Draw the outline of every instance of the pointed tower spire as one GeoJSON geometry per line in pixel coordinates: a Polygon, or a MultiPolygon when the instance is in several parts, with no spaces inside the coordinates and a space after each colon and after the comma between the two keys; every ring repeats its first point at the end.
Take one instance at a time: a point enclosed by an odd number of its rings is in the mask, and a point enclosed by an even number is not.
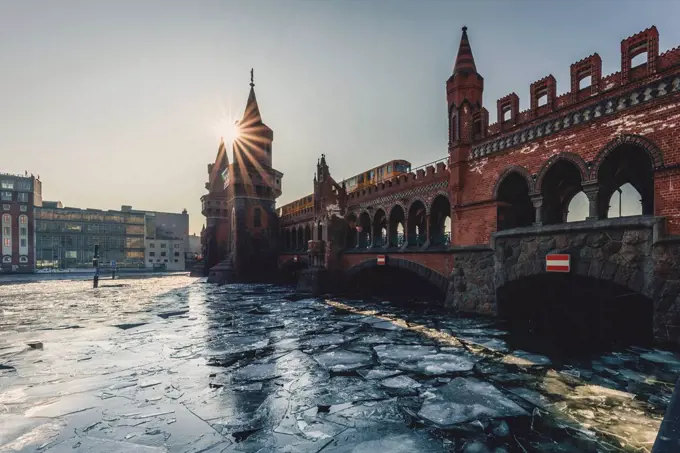
{"type": "Polygon", "coordinates": [[[250,80],[250,91],[245,111],[242,119],[240,123],[241,124],[247,127],[254,124],[258,124],[262,123],[262,120],[254,89],[254,71],[251,67],[250,80]]]}
{"type": "Polygon", "coordinates": [[[477,71],[467,33],[467,26],[462,26],[462,35],[458,52],[454,67],[453,74],[455,75],[459,73],[476,73],[477,71]]]}

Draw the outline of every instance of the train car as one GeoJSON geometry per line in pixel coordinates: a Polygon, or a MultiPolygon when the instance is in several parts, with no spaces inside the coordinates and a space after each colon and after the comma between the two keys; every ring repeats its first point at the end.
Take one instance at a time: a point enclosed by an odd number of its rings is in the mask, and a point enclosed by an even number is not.
{"type": "Polygon", "coordinates": [[[344,182],[348,193],[349,193],[391,178],[411,171],[411,163],[405,160],[392,160],[382,165],[370,169],[343,181],[344,182]]]}
{"type": "Polygon", "coordinates": [[[301,212],[309,208],[313,208],[314,202],[314,196],[315,195],[311,194],[282,206],[281,205],[280,212],[280,216],[284,216],[296,214],[301,212]]]}

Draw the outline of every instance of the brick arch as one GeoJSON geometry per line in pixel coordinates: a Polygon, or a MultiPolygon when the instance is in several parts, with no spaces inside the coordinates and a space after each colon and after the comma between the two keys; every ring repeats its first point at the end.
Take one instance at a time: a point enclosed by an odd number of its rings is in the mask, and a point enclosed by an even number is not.
{"type": "Polygon", "coordinates": [[[423,205],[425,207],[426,215],[430,215],[430,205],[421,197],[413,197],[410,202],[409,201],[408,207],[405,211],[405,215],[407,218],[412,206],[418,201],[420,201],[423,205]]]}
{"type": "Polygon", "coordinates": [[[563,152],[549,158],[538,173],[534,187],[534,193],[540,193],[545,175],[554,164],[561,160],[565,160],[574,164],[578,169],[581,176],[581,183],[584,184],[590,180],[590,173],[587,165],[583,159],[577,154],[569,152],[563,152]]]}
{"type": "Polygon", "coordinates": [[[362,209],[358,215],[357,216],[357,221],[359,221],[360,217],[365,213],[367,214],[370,220],[370,221],[372,225],[373,220],[373,216],[369,210],[367,209],[362,209]]]}
{"type": "Polygon", "coordinates": [[[643,136],[630,134],[622,134],[605,145],[592,162],[590,172],[590,179],[594,181],[598,179],[599,170],[602,163],[606,158],[610,154],[619,147],[623,145],[629,145],[638,147],[644,150],[648,155],[652,164],[652,168],[656,169],[664,167],[663,154],[659,148],[650,140],[643,136]]]}
{"type": "Polygon", "coordinates": [[[386,211],[388,219],[389,219],[392,214],[392,212],[397,206],[401,207],[401,208],[404,213],[404,217],[406,218],[408,211],[407,213],[407,208],[400,202],[395,202],[394,204],[389,207],[389,209],[386,209],[386,211]]]}
{"type": "Polygon", "coordinates": [[[591,233],[581,239],[574,239],[573,246],[562,249],[550,247],[550,243],[538,238],[528,241],[522,241],[512,246],[508,244],[498,247],[494,257],[495,267],[494,284],[496,291],[508,283],[535,275],[545,274],[545,258],[548,253],[568,253],[571,257],[571,274],[608,281],[626,287],[632,291],[652,299],[652,287],[646,283],[647,278],[645,274],[644,258],[651,253],[651,230],[643,232],[630,232],[628,238],[622,237],[623,241],[622,245],[627,248],[626,255],[630,261],[623,259],[619,253],[610,251],[603,253],[601,251],[610,250],[609,243],[615,244],[621,242],[612,240],[611,236],[601,233],[591,233]],[[633,254],[633,247],[637,248],[633,254]]]}
{"type": "Polygon", "coordinates": [[[532,176],[528,170],[524,167],[516,165],[511,165],[502,171],[499,176],[493,188],[492,196],[495,201],[498,197],[498,194],[500,187],[505,179],[512,173],[516,173],[523,177],[526,181],[530,193],[534,193],[534,181],[532,176]]]}
{"type": "MultiPolygon", "coordinates": [[[[415,274],[431,283],[445,295],[447,290],[449,281],[445,276],[434,270],[417,262],[398,258],[394,258],[390,256],[385,262],[385,266],[390,267],[404,269],[415,274]]],[[[348,269],[346,272],[347,277],[351,278],[362,271],[378,267],[377,259],[368,259],[348,269]]]]}

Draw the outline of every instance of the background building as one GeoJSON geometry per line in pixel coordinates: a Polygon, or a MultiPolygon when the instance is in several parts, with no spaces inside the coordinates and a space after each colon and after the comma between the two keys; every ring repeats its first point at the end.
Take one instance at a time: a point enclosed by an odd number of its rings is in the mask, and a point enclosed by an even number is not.
{"type": "Polygon", "coordinates": [[[132,212],[65,207],[59,202],[44,202],[42,207],[35,207],[36,253],[36,268],[91,268],[95,245],[100,244],[100,262],[103,267],[110,266],[114,260],[118,268],[129,268],[144,267],[145,214],[132,212]]]}
{"type": "Polygon", "coordinates": [[[35,245],[36,241],[35,232],[34,207],[42,205],[42,187],[39,179],[27,173],[19,175],[0,173],[0,239],[0,268],[2,272],[32,272],[35,268],[35,245]]]}
{"type": "Polygon", "coordinates": [[[153,211],[133,210],[131,206],[122,206],[122,211],[138,213],[145,216],[145,251],[144,262],[146,268],[160,268],[177,271],[186,270],[186,256],[190,249],[189,242],[189,216],[186,209],[179,213],[173,213],[153,211]]]}

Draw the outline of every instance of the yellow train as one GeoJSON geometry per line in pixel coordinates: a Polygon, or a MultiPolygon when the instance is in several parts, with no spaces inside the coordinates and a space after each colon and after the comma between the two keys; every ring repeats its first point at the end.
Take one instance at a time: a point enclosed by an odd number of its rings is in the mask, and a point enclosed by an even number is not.
{"type": "Polygon", "coordinates": [[[361,189],[368,186],[377,184],[379,182],[399,175],[403,173],[407,173],[411,171],[411,163],[405,160],[393,160],[376,167],[372,168],[357,175],[344,180],[345,185],[348,193],[361,189]]]}
{"type": "MultiPolygon", "coordinates": [[[[361,189],[370,185],[374,185],[379,182],[411,171],[411,163],[405,160],[393,160],[378,166],[370,169],[343,181],[348,193],[361,189]]],[[[279,207],[279,216],[283,216],[301,213],[308,209],[313,209],[314,203],[314,195],[312,194],[279,207]]]]}
{"type": "Polygon", "coordinates": [[[309,208],[313,208],[314,202],[314,195],[312,194],[302,198],[289,203],[281,207],[279,213],[280,216],[284,216],[292,214],[300,213],[309,208]]]}

